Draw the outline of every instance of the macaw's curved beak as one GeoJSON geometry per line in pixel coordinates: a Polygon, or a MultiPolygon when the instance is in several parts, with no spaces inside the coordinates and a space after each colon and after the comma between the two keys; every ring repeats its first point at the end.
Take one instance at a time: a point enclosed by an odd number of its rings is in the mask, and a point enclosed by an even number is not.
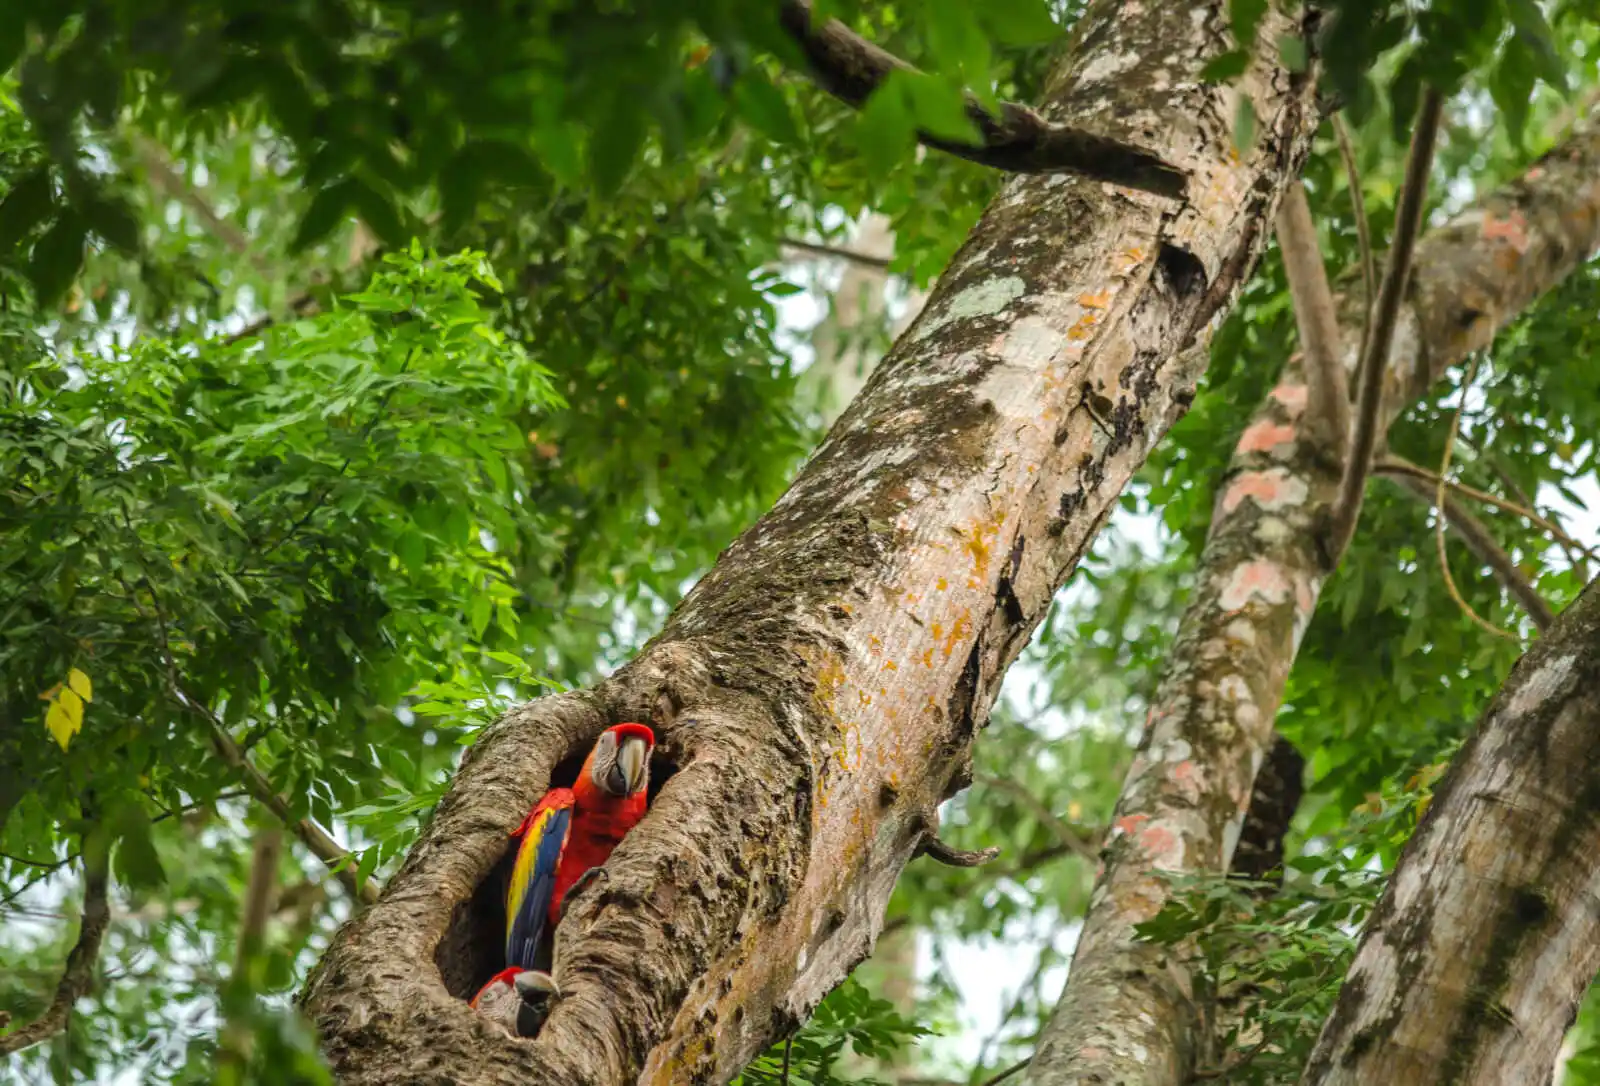
{"type": "Polygon", "coordinates": [[[625,785],[624,795],[632,795],[646,786],[650,747],[643,738],[636,736],[626,736],[622,741],[618,750],[617,767],[620,771],[625,785]]]}

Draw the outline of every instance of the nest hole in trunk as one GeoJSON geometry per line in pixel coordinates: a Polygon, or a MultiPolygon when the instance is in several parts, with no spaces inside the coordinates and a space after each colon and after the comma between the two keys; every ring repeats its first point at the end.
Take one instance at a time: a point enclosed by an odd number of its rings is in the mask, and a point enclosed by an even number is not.
{"type": "MultiPolygon", "coordinates": [[[[516,854],[513,841],[508,834],[502,856],[469,899],[456,907],[449,926],[434,956],[446,989],[456,998],[469,1001],[488,980],[505,967],[506,896],[516,854]]],[[[657,748],[650,761],[649,803],[653,805],[658,794],[679,767],[657,748]]],[[[552,770],[549,788],[572,787],[588,753],[584,750],[563,760],[552,770]]]]}

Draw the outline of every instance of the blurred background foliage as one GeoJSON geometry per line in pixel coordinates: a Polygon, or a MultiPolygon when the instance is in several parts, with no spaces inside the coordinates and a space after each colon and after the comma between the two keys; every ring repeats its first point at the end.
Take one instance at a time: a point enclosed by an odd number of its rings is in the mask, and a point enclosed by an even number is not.
{"type": "MultiPolygon", "coordinates": [[[[344,888],[290,839],[260,948],[237,949],[257,808],[211,738],[222,726],[291,805],[352,847],[361,879],[389,873],[441,792],[461,747],[498,708],[549,685],[583,685],[627,659],[735,535],[770,505],[964,237],[1001,179],[977,165],[915,148],[914,127],[948,125],[958,92],[1034,101],[1079,5],[1020,0],[816,4],[920,67],[855,114],[809,84],[776,27],[776,3],[538,3],[19,0],[0,11],[0,646],[0,1011],[14,1030],[46,1009],[77,930],[86,857],[109,853],[111,923],[92,981],[61,1034],[10,1059],[18,1082],[326,1080],[289,998],[351,904],[344,888]],[[244,1060],[218,1059],[226,1022],[252,1037],[244,1060]],[[46,724],[79,672],[93,692],[46,724]]],[[[879,951],[795,1036],[750,1067],[745,1082],[984,1082],[1023,1059],[1059,988],[1105,826],[1182,608],[1232,443],[1295,343],[1282,267],[1270,252],[1217,339],[1196,406],[1152,457],[1015,670],[981,746],[974,784],[945,814],[954,845],[1002,845],[1002,859],[976,871],[913,863],[894,898],[879,951]]],[[[1292,1082],[1359,923],[1433,778],[1520,650],[1469,622],[1444,589],[1429,540],[1430,510],[1375,480],[1359,536],[1308,631],[1278,724],[1310,761],[1286,888],[1264,904],[1233,886],[1201,886],[1150,935],[1204,931],[1218,981],[1262,993],[1241,1021],[1283,1039],[1278,1058],[1251,1062],[1248,1081],[1292,1082]]],[[[1519,173],[1588,107],[1600,34],[1579,3],[1338,0],[1324,19],[1328,99],[1347,108],[1373,238],[1389,234],[1412,107],[1424,78],[1452,92],[1433,190],[1436,216],[1519,173]]],[[[1439,462],[1448,415],[1466,394],[1458,477],[1516,502],[1532,501],[1591,543],[1599,386],[1591,371],[1600,278],[1591,266],[1539,303],[1488,351],[1473,389],[1441,386],[1393,429],[1393,448],[1423,465],[1439,462]]],[[[1360,278],[1347,175],[1326,125],[1305,175],[1330,271],[1360,278]]],[[[1493,531],[1557,608],[1588,578],[1584,560],[1516,517],[1484,513],[1493,531]]],[[[1529,626],[1487,571],[1452,543],[1454,580],[1478,612],[1526,634],[1529,626]]],[[[1595,1015],[1577,1026],[1567,1082],[1600,1081],[1595,1015]]],[[[1234,0],[1234,43],[1250,41],[1266,0],[1234,0]]]]}

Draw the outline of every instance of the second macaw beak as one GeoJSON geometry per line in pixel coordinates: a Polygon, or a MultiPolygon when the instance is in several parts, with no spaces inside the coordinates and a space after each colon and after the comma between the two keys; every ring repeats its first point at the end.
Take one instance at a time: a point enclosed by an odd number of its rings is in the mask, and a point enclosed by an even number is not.
{"type": "Polygon", "coordinates": [[[645,740],[636,736],[628,736],[622,740],[617,757],[617,767],[620,771],[625,785],[624,795],[631,795],[643,789],[646,784],[650,749],[645,740]]]}

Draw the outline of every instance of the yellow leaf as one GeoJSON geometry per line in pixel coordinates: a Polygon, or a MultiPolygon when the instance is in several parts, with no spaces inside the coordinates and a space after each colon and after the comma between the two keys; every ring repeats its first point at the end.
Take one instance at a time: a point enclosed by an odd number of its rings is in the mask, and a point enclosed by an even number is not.
{"type": "Polygon", "coordinates": [[[68,686],[85,702],[92,702],[92,684],[88,675],[76,667],[69,671],[67,682],[68,686]]]}
{"type": "Polygon", "coordinates": [[[76,730],[60,702],[52,702],[46,714],[45,721],[46,726],[63,751],[66,751],[76,730]]]}
{"type": "Polygon", "coordinates": [[[83,701],[77,693],[70,689],[63,689],[58,696],[56,704],[61,707],[71,724],[74,734],[78,731],[81,726],[83,718],[83,701]]]}

